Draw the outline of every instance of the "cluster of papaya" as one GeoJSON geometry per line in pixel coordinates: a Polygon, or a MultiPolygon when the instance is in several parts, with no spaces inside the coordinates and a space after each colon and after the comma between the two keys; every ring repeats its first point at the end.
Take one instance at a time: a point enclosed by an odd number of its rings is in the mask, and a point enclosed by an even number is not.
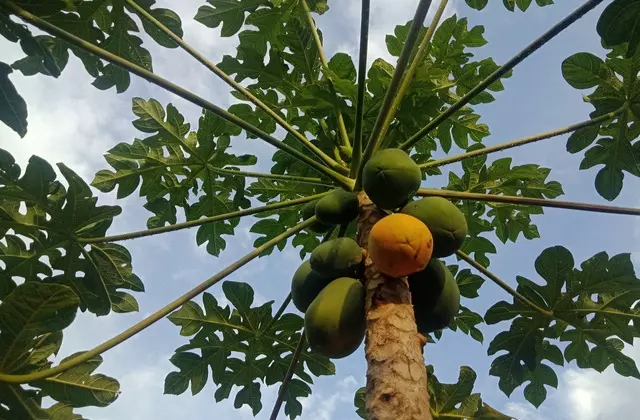
{"type": "MultiPolygon", "coordinates": [[[[407,277],[418,331],[424,335],[447,327],[459,311],[460,297],[458,286],[451,272],[440,259],[454,254],[462,245],[468,232],[467,222],[461,211],[451,201],[438,197],[427,197],[412,201],[421,183],[422,175],[419,167],[403,150],[391,148],[380,151],[369,160],[363,170],[363,189],[374,204],[390,213],[374,224],[370,231],[366,251],[378,271],[392,278],[407,277]]],[[[356,241],[346,236],[328,241],[315,248],[309,260],[303,262],[294,274],[291,287],[293,304],[305,315],[305,332],[310,346],[314,351],[332,358],[343,358],[354,352],[363,341],[365,332],[365,292],[362,279],[363,275],[364,254],[356,241]]],[[[318,232],[326,232],[335,225],[348,223],[357,217],[359,206],[357,194],[337,189],[331,194],[302,208],[303,219],[316,215],[318,222],[309,228],[318,232]]]]}

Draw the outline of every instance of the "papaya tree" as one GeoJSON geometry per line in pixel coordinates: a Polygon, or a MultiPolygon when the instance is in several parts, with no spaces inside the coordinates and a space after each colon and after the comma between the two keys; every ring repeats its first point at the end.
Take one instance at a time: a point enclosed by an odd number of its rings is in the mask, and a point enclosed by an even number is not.
{"type": "MultiPolygon", "coordinates": [[[[167,394],[199,393],[211,380],[217,402],[233,398],[235,408],[250,407],[254,416],[263,410],[261,389],[276,384],[279,393],[269,418],[300,416],[315,378],[337,373],[332,360],[347,358],[364,346],[367,385],[354,394],[354,415],[369,419],[510,419],[474,392],[475,370],[461,365],[457,383],[440,383],[427,351],[438,344],[445,330],[458,331],[483,343],[483,324],[501,328],[488,345],[489,373],[508,397],[517,389],[537,408],[559,381],[553,367],[574,361],[579,368],[602,372],[611,365],[620,376],[640,378],[635,361],[622,351],[640,336],[640,283],[628,252],[611,256],[604,250],[577,264],[571,251],[561,243],[520,264],[533,265],[539,278],[505,281],[488,268],[497,240],[504,244],[541,237],[534,222],[548,208],[638,216],[640,208],[557,200],[565,192],[559,182],[549,178],[552,170],[535,163],[514,166],[508,157],[489,161],[491,154],[566,135],[566,152],[584,155],[578,169],[598,168],[592,188],[608,203],[619,199],[626,176],[640,177],[640,0],[587,0],[502,64],[472,52],[487,43],[482,25],[470,27],[463,10],[485,10],[489,0],[468,0],[446,18],[447,0],[417,0],[414,16],[385,38],[394,63],[368,55],[371,0],[361,0],[358,60],[340,50],[328,58],[317,19],[330,9],[327,0],[201,0],[195,23],[220,31],[218,36],[237,39],[236,53],[214,63],[185,41],[180,15],[149,0],[0,0],[0,32],[7,42],[18,44],[25,55],[12,63],[0,62],[0,120],[22,138],[28,131],[28,107],[12,80],[19,75],[60,77],[74,55],[100,90],[125,94],[135,76],[196,106],[201,114],[194,126],[175,105],[152,98],[132,97],[133,124],[139,136],[105,151],[105,166],[88,181],[62,162],[53,166],[35,152],[23,169],[9,149],[0,148],[0,419],[80,419],[83,406],[106,407],[118,398],[121,383],[99,370],[109,351],[167,317],[187,339],[170,359],[176,370],[166,374],[164,389],[167,394]],[[250,252],[127,329],[91,349],[67,355],[55,364],[66,331],[80,311],[97,317],[139,311],[135,294],[146,290],[123,241],[189,229],[212,258],[220,257],[246,215],[257,219],[250,232],[257,236],[250,252]],[[584,121],[508,142],[487,144],[491,133],[475,108],[493,102],[518,65],[600,5],[596,28],[605,54],[579,51],[562,61],[561,75],[594,109],[584,121]],[[225,108],[155,73],[147,41],[190,56],[229,86],[236,102],[225,108]],[[248,283],[224,280],[251,262],[290,246],[301,259],[291,272],[290,291],[279,306],[254,303],[254,291],[248,283]],[[109,231],[122,206],[99,204],[95,189],[123,200],[137,193],[149,214],[146,229],[125,233],[109,231]],[[503,291],[507,298],[492,303],[482,315],[466,307],[487,279],[503,291]],[[268,172],[254,172],[258,154],[236,154],[237,141],[264,142],[273,148],[268,172]],[[211,288],[220,286],[227,303],[213,296],[211,288]],[[461,170],[443,171],[443,166],[460,163],[461,170]]],[[[552,0],[502,0],[509,12],[554,6],[552,0]]]]}

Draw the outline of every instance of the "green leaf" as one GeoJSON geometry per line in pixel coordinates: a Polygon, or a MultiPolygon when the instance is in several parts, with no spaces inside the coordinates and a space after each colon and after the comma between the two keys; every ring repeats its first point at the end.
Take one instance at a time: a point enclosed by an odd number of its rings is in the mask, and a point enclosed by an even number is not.
{"type": "Polygon", "coordinates": [[[83,416],[79,414],[73,413],[73,407],[69,405],[62,403],[57,403],[50,407],[46,410],[51,420],[85,420],[83,416]]]}
{"type": "Polygon", "coordinates": [[[20,386],[0,383],[0,401],[2,401],[2,405],[0,405],[0,415],[7,419],[44,420],[49,420],[50,418],[47,412],[41,408],[41,397],[33,390],[25,390],[20,386]]]}
{"type": "MultiPolygon", "coordinates": [[[[227,213],[248,207],[250,203],[243,198],[246,194],[244,182],[236,182],[243,177],[218,171],[222,169],[235,169],[239,166],[252,165],[257,161],[254,155],[236,155],[228,153],[230,142],[229,134],[231,126],[225,121],[208,111],[202,113],[197,132],[190,131],[190,125],[173,105],[169,104],[166,109],[154,99],[133,98],[133,112],[139,118],[132,123],[138,130],[151,135],[143,140],[135,139],[132,144],[120,143],[108,152],[105,158],[114,170],[100,170],[91,184],[105,193],[117,189],[117,198],[124,198],[139,189],[139,194],[147,200],[145,208],[155,214],[149,218],[147,225],[151,228],[177,222],[177,210],[182,208],[188,221],[227,213]],[[196,200],[188,197],[195,194],[196,200]]],[[[222,235],[233,235],[239,219],[234,219],[201,225],[195,237],[198,245],[206,244],[208,253],[216,256],[227,247],[222,235]]]]}
{"type": "MultiPolygon", "coordinates": [[[[43,394],[49,396],[59,402],[75,407],[84,407],[89,406],[106,407],[115,401],[119,395],[120,386],[117,380],[101,374],[92,374],[102,363],[103,359],[98,355],[77,366],[57,375],[35,383],[34,384],[42,389],[43,394]]],[[[85,352],[77,352],[62,360],[60,363],[70,360],[83,354],[85,352]]]]}
{"type": "Polygon", "coordinates": [[[481,10],[485,8],[488,3],[488,0],[465,0],[468,6],[472,8],[477,10],[481,10]]]}
{"type": "Polygon", "coordinates": [[[640,309],[634,306],[640,295],[640,280],[636,276],[628,253],[610,257],[604,252],[598,253],[576,268],[572,254],[565,247],[555,246],[544,250],[535,261],[535,270],[545,282],[540,284],[519,276],[517,291],[549,314],[543,313],[518,301],[512,303],[498,302],[487,311],[485,321],[489,324],[512,320],[509,330],[498,333],[489,346],[489,355],[505,352],[497,356],[492,363],[490,375],[499,377],[499,388],[509,396],[520,385],[528,382],[524,389],[524,397],[537,407],[546,399],[546,386],[558,387],[558,380],[554,372],[543,360],[562,365],[564,361],[557,343],[569,342],[564,351],[564,358],[567,362],[575,360],[579,368],[593,368],[601,372],[612,363],[618,374],[640,378],[640,373],[632,359],[622,353],[624,342],[631,344],[635,336],[630,321],[638,316],[640,309]]]}
{"type": "Polygon", "coordinates": [[[246,12],[251,11],[262,5],[268,5],[268,1],[264,0],[206,0],[213,6],[201,6],[198,11],[194,19],[210,28],[216,28],[221,25],[221,37],[229,37],[235,35],[240,29],[244,23],[246,12]]]}
{"type": "MultiPolygon", "coordinates": [[[[147,9],[151,15],[169,29],[176,35],[181,38],[183,37],[183,33],[181,20],[177,13],[169,9],[163,8],[147,9]]],[[[167,48],[177,48],[178,44],[172,39],[145,18],[141,16],[140,18],[145,30],[158,44],[167,48]]],[[[136,14],[140,16],[140,14],[136,12],[136,14]]]]}
{"type": "MultiPolygon", "coordinates": [[[[165,380],[165,393],[178,394],[185,392],[190,384],[192,394],[198,394],[202,390],[209,376],[218,387],[215,393],[216,402],[228,398],[233,388],[239,387],[234,402],[236,409],[248,404],[256,415],[262,408],[260,388],[282,382],[292,358],[292,354],[300,337],[303,319],[295,314],[285,314],[278,319],[273,319],[271,301],[259,306],[253,306],[254,292],[248,284],[225,281],[221,287],[231,306],[221,306],[213,295],[205,293],[203,297],[203,307],[191,301],[169,316],[170,321],[181,328],[181,335],[192,336],[188,344],[179,347],[170,361],[180,370],[169,373],[165,380]]],[[[294,418],[300,414],[302,408],[298,400],[311,394],[312,375],[318,376],[335,374],[335,368],[328,358],[309,352],[306,348],[302,353],[294,374],[293,388],[285,395],[285,412],[294,418]]]]}
{"type": "Polygon", "coordinates": [[[0,237],[6,241],[0,243],[0,259],[4,264],[4,268],[0,268],[0,292],[6,294],[15,288],[17,280],[21,278],[29,282],[36,281],[61,284],[71,287],[79,298],[81,311],[88,310],[98,315],[106,315],[113,309],[119,311],[130,311],[138,308],[133,297],[123,294],[122,290],[143,291],[142,281],[132,272],[131,255],[122,245],[106,243],[95,244],[88,247],[80,240],[84,238],[104,237],[114,218],[122,210],[117,206],[98,206],[97,201],[88,185],[74,172],[63,164],[59,164],[58,168],[65,179],[67,188],[57,179],[54,170],[47,162],[36,156],[32,156],[23,174],[14,162],[13,157],[3,150],[3,166],[0,170],[0,237]],[[20,210],[21,205],[27,209],[23,215],[20,210]],[[43,256],[48,257],[48,262],[40,261],[43,256]],[[13,230],[14,234],[8,234],[9,229],[13,230]]]}
{"type": "Polygon", "coordinates": [[[564,60],[562,64],[562,72],[565,79],[571,86],[577,89],[588,89],[603,84],[611,85],[614,87],[621,83],[615,77],[613,72],[605,63],[602,59],[590,53],[577,53],[564,60]]]}
{"type": "Polygon", "coordinates": [[[25,364],[30,357],[39,357],[29,351],[37,346],[37,338],[44,335],[61,331],[72,323],[78,309],[79,299],[69,287],[57,284],[48,284],[37,282],[26,282],[15,288],[0,304],[0,367],[3,372],[10,373],[25,364]]]}
{"type": "Polygon", "coordinates": [[[580,89],[597,87],[592,94],[585,96],[584,100],[594,106],[595,110],[590,114],[592,118],[612,112],[619,111],[617,117],[607,123],[580,129],[570,136],[567,143],[567,152],[574,153],[586,149],[584,158],[579,166],[582,171],[599,165],[603,165],[596,174],[595,183],[596,189],[601,196],[610,201],[618,197],[623,187],[625,173],[640,177],[640,146],[637,140],[640,134],[637,126],[628,124],[637,118],[634,113],[637,75],[640,70],[640,57],[624,57],[625,48],[615,47],[607,56],[605,61],[589,53],[578,53],[566,59],[562,67],[564,77],[571,86],[580,89]],[[620,112],[623,107],[628,107],[632,112],[620,112]]]}
{"type": "Polygon", "coordinates": [[[582,128],[573,132],[568,138],[566,148],[568,152],[573,154],[578,152],[584,149],[593,143],[596,139],[598,135],[600,130],[600,126],[595,125],[588,127],[582,128]]]}
{"type": "Polygon", "coordinates": [[[635,0],[614,0],[603,11],[597,23],[596,28],[597,32],[601,37],[605,44],[612,46],[618,45],[624,43],[629,43],[627,54],[627,59],[635,53],[638,43],[640,43],[640,4],[635,0]]]}
{"type": "MultiPolygon", "coordinates": [[[[129,13],[133,11],[122,1],[107,2],[101,1],[85,2],[57,1],[48,2],[46,7],[38,6],[43,2],[19,2],[21,6],[25,7],[37,16],[66,31],[148,70],[153,71],[151,55],[142,45],[142,39],[135,35],[140,29],[129,13]]],[[[13,42],[19,41],[26,56],[13,63],[12,67],[21,71],[26,75],[43,74],[58,77],[66,66],[71,52],[80,59],[86,70],[95,80],[92,84],[99,89],[108,89],[115,86],[118,93],[124,92],[130,86],[130,76],[128,72],[112,64],[105,64],[96,57],[77,47],[71,45],[60,39],[46,35],[32,36],[28,28],[17,29],[15,25],[8,24],[10,30],[8,38],[13,42]]],[[[137,2],[178,35],[182,35],[180,18],[173,12],[167,9],[150,9],[155,1],[137,2]]],[[[176,47],[175,43],[143,19],[143,27],[158,43],[167,47],[176,47]]]]}
{"type": "Polygon", "coordinates": [[[27,130],[27,107],[25,101],[18,93],[15,87],[8,76],[13,71],[10,66],[5,63],[0,61],[0,120],[12,129],[22,137],[26,136],[27,130]]]}

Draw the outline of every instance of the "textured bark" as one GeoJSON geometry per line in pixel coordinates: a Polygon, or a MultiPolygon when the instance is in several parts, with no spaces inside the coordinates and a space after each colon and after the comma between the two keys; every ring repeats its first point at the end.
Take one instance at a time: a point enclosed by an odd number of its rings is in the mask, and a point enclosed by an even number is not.
{"type": "MultiPolygon", "coordinates": [[[[406,278],[391,278],[377,271],[368,255],[365,264],[366,312],[367,328],[365,340],[365,352],[367,363],[366,408],[368,420],[432,420],[429,407],[429,396],[427,390],[427,375],[422,352],[425,342],[425,337],[418,333],[411,303],[411,296],[406,278]]],[[[360,204],[360,212],[358,218],[358,243],[365,250],[371,227],[386,214],[373,205],[365,193],[359,194],[360,204]]]]}

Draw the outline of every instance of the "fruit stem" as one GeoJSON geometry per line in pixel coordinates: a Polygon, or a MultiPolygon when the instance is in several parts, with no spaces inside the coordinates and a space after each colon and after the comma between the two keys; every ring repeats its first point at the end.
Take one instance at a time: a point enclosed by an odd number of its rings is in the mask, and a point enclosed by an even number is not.
{"type": "Polygon", "coordinates": [[[127,3],[140,15],[151,23],[157,28],[168,36],[175,42],[185,51],[206,67],[231,87],[242,94],[251,102],[266,113],[272,118],[284,129],[295,137],[306,147],[323,161],[331,168],[344,175],[348,173],[345,167],[341,166],[334,160],[320,149],[314,145],[302,134],[286,121],[276,112],[228,75],[194,48],[154,17],[146,10],[137,4],[135,0],[126,0],[127,3]]]}
{"type": "Polygon", "coordinates": [[[263,206],[226,213],[200,219],[150,229],[105,237],[85,238],[77,238],[78,242],[84,244],[114,242],[138,238],[176,231],[202,225],[209,223],[217,222],[273,210],[285,208],[309,202],[322,197],[331,193],[331,191],[327,191],[322,193],[296,199],[274,203],[263,206]]]}
{"type": "Polygon", "coordinates": [[[423,23],[425,19],[432,0],[421,0],[415,12],[414,17],[401,53],[397,61],[395,69],[373,129],[369,137],[358,169],[358,173],[356,179],[355,190],[357,191],[361,188],[363,167],[377,150],[382,140],[381,134],[384,123],[392,105],[396,92],[404,74],[420,31],[423,27],[423,23]]]}
{"type": "Polygon", "coordinates": [[[421,196],[431,196],[442,197],[451,199],[506,203],[518,205],[527,205],[556,208],[560,208],[583,211],[640,216],[640,209],[636,208],[622,207],[584,203],[545,199],[518,196],[498,195],[463,192],[445,190],[421,188],[417,191],[416,195],[421,196]]]}
{"type": "Polygon", "coordinates": [[[419,167],[423,170],[442,166],[460,161],[469,158],[480,156],[521,146],[527,144],[551,138],[592,126],[599,125],[610,119],[614,118],[626,110],[628,108],[624,106],[617,110],[600,116],[596,118],[584,121],[562,128],[528,137],[523,138],[479,149],[453,156],[420,164],[419,167]]]}
{"type": "MultiPolygon", "coordinates": [[[[301,4],[305,13],[308,24],[316,45],[321,63],[324,68],[328,68],[328,64],[322,43],[316,26],[312,16],[311,11],[306,0],[301,0],[301,4]]],[[[343,116],[340,110],[336,110],[337,114],[338,127],[343,146],[351,147],[350,141],[347,132],[343,116]]],[[[330,89],[333,95],[337,96],[332,80],[325,74],[330,89]]]]}
{"type": "Polygon", "coordinates": [[[283,403],[285,394],[294,372],[300,357],[302,350],[306,344],[306,339],[304,331],[304,327],[301,331],[300,339],[296,348],[289,366],[284,379],[280,387],[277,399],[274,405],[270,418],[270,420],[276,420],[282,404],[283,403]]]}
{"type": "Polygon", "coordinates": [[[81,364],[103,353],[127,340],[155,323],[228,276],[272,247],[301,231],[316,222],[316,216],[309,218],[263,244],[214,275],[164,307],[117,335],[90,350],[55,367],[31,373],[15,375],[0,373],[0,382],[15,384],[24,384],[48,378],[63,372],[81,364]]]}
{"type": "Polygon", "coordinates": [[[550,317],[554,317],[553,312],[543,309],[522,295],[506,283],[473,259],[462,251],[458,250],[456,254],[459,258],[463,260],[487,277],[512,296],[541,314],[550,317]]]}
{"type": "Polygon", "coordinates": [[[454,114],[473,99],[476,96],[485,90],[493,83],[510,71],[517,65],[549,41],[602,2],[604,0],[588,0],[566,17],[521,51],[514,56],[506,63],[495,71],[467,93],[449,108],[441,113],[399,147],[407,152],[421,139],[439,126],[443,122],[454,114]]]}
{"type": "Polygon", "coordinates": [[[362,0],[361,22],[360,35],[359,57],[358,80],[358,87],[356,107],[355,128],[354,143],[349,177],[355,178],[362,158],[362,132],[364,108],[364,101],[366,89],[366,73],[368,50],[369,27],[370,13],[370,0],[362,0]]]}
{"type": "Polygon", "coordinates": [[[0,5],[16,14],[19,18],[45,32],[61,39],[108,62],[128,71],[196,105],[209,111],[234,124],[297,159],[330,178],[338,184],[346,187],[350,185],[349,178],[329,168],[306,155],[240,118],[197,95],[165,79],[142,67],[72,34],[36,16],[7,0],[0,0],[0,5]]]}

